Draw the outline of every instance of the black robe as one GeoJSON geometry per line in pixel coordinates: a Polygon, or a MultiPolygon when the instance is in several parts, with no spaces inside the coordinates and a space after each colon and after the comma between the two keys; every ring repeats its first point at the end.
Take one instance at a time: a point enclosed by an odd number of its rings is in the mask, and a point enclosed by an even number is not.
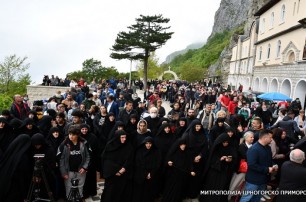
{"type": "Polygon", "coordinates": [[[0,121],[5,123],[4,127],[0,129],[0,159],[1,161],[1,157],[5,152],[10,144],[15,138],[16,136],[14,132],[12,127],[5,121],[3,117],[0,117],[0,118],[4,120],[0,121]]]}
{"type": "Polygon", "coordinates": [[[89,150],[90,158],[90,164],[89,164],[83,189],[83,194],[85,197],[90,196],[95,196],[97,193],[97,180],[96,171],[98,171],[99,155],[99,148],[98,139],[94,134],[90,132],[90,127],[86,124],[81,124],[81,128],[86,127],[87,127],[88,131],[89,132],[85,135],[81,133],[81,137],[85,139],[87,142],[89,150]]]}
{"type": "Polygon", "coordinates": [[[161,163],[161,157],[159,152],[155,146],[151,137],[146,137],[137,150],[135,154],[134,173],[133,194],[132,202],[153,202],[155,197],[157,193],[156,175],[161,163]],[[153,146],[149,150],[145,147],[145,142],[151,142],[153,146]],[[149,172],[151,178],[147,179],[149,172]]]}
{"type": "Polygon", "coordinates": [[[38,127],[39,128],[41,135],[42,133],[44,137],[47,137],[52,126],[51,122],[53,118],[52,117],[48,115],[44,115],[40,121],[39,120],[38,127]]]}
{"type": "Polygon", "coordinates": [[[197,198],[200,192],[201,184],[201,178],[199,177],[203,172],[205,164],[208,158],[208,142],[204,133],[204,130],[201,124],[200,120],[194,120],[190,125],[183,136],[187,143],[190,154],[192,159],[192,163],[195,174],[196,173],[197,177],[189,176],[188,178],[188,182],[187,197],[190,198],[197,198]],[[201,158],[199,162],[194,162],[194,160],[196,156],[201,156],[201,158]],[[201,127],[200,131],[196,131],[195,128],[196,125],[201,125],[201,127]]]}
{"type": "Polygon", "coordinates": [[[128,179],[132,174],[133,148],[131,144],[129,144],[127,140],[123,145],[120,141],[120,136],[127,133],[124,131],[116,131],[113,138],[109,142],[106,146],[105,150],[102,156],[102,166],[101,164],[103,178],[105,178],[104,190],[101,197],[101,202],[121,202],[130,201],[130,199],[125,195],[127,186],[128,179]],[[121,168],[125,168],[126,171],[120,176],[115,175],[120,171],[121,168]]]}
{"type": "Polygon", "coordinates": [[[31,138],[34,134],[39,133],[39,129],[38,128],[34,122],[35,121],[29,118],[26,118],[23,122],[22,126],[20,127],[18,131],[19,131],[20,134],[28,134],[31,138]],[[32,126],[32,129],[28,129],[26,126],[29,124],[33,125],[32,126]]]}
{"type": "Polygon", "coordinates": [[[166,169],[166,177],[162,201],[165,202],[179,202],[183,200],[186,196],[186,190],[188,186],[187,180],[193,170],[192,165],[192,159],[189,152],[186,146],[185,150],[181,150],[180,147],[181,144],[186,144],[186,141],[182,139],[178,139],[172,146],[167,156],[166,160],[174,163],[171,167],[167,163],[166,169]]]}
{"type": "MultiPolygon", "coordinates": [[[[210,152],[206,167],[204,170],[204,181],[203,185],[202,190],[228,190],[230,181],[234,170],[234,162],[236,161],[237,157],[236,153],[231,145],[229,136],[225,132],[216,139],[214,144],[210,152]],[[221,161],[220,158],[223,156],[232,156],[232,162],[226,162],[225,160],[221,161]],[[227,147],[224,147],[222,142],[226,141],[229,143],[227,147]]],[[[206,201],[221,202],[227,201],[227,195],[200,195],[200,201],[202,202],[206,201]]]]}
{"type": "Polygon", "coordinates": [[[31,141],[29,135],[23,134],[17,137],[9,146],[4,154],[2,159],[0,161],[0,198],[2,202],[9,202],[13,201],[20,202],[26,199],[30,183],[31,183],[32,168],[30,164],[31,160],[29,149],[31,145],[31,141]]]}

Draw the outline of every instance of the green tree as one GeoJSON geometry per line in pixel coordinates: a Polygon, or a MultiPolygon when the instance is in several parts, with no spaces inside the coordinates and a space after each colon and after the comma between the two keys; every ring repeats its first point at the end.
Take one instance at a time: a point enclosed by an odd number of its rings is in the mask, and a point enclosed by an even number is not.
{"type": "Polygon", "coordinates": [[[180,77],[182,80],[186,80],[190,82],[192,82],[203,79],[205,71],[206,70],[200,67],[197,67],[190,63],[184,63],[181,69],[181,73],[180,77]]]}
{"type": "Polygon", "coordinates": [[[173,33],[174,32],[166,32],[171,27],[162,25],[168,23],[171,19],[165,18],[161,15],[148,16],[140,15],[140,17],[136,19],[136,23],[128,27],[129,31],[127,32],[123,31],[119,32],[115,41],[115,44],[113,45],[111,50],[113,51],[110,56],[112,58],[117,59],[142,60],[144,66],[143,71],[144,85],[144,89],[147,86],[148,64],[150,53],[156,50],[166,43],[166,41],[170,39],[173,33]],[[141,51],[141,53],[134,53],[137,51],[141,51]]]}
{"type": "Polygon", "coordinates": [[[12,56],[5,57],[4,61],[0,63],[0,94],[1,92],[0,101],[0,111],[1,111],[5,109],[9,109],[9,108],[13,101],[12,97],[16,94],[22,94],[20,95],[26,94],[26,86],[30,84],[31,80],[29,74],[25,72],[29,68],[30,64],[26,62],[27,57],[20,58],[15,55],[10,55],[12,56]]]}
{"type": "Polygon", "coordinates": [[[27,58],[27,57],[20,58],[15,55],[10,55],[12,56],[5,57],[4,62],[0,63],[0,83],[1,87],[2,87],[0,91],[3,93],[8,92],[10,88],[11,83],[17,79],[22,77],[25,73],[28,68],[29,68],[30,64],[25,62],[27,58]]]}
{"type": "MultiPolygon", "coordinates": [[[[153,52],[150,56],[148,60],[148,64],[147,67],[148,67],[147,76],[148,79],[155,79],[159,77],[163,73],[164,69],[159,66],[158,63],[158,59],[155,54],[155,52],[153,52]]],[[[137,69],[139,70],[139,74],[143,79],[144,77],[144,62],[141,62],[137,67],[137,69]]]]}

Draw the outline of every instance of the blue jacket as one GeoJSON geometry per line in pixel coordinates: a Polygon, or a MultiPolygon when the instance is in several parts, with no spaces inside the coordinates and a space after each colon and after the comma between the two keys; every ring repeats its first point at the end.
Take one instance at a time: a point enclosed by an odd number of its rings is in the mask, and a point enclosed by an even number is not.
{"type": "Polygon", "coordinates": [[[247,159],[248,169],[246,175],[246,181],[252,184],[261,185],[266,184],[269,180],[270,176],[269,173],[269,167],[273,166],[272,157],[272,153],[271,148],[269,145],[265,146],[261,145],[258,141],[253,146],[248,149],[247,154],[247,159]]]}

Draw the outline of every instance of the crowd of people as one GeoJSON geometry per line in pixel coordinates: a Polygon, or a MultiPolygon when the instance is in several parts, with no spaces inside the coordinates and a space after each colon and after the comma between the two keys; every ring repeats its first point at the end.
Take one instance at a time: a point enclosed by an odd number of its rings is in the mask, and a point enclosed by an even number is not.
{"type": "MultiPolygon", "coordinates": [[[[2,111],[0,119],[0,201],[23,201],[27,198],[31,182],[42,183],[40,177],[33,174],[36,169],[38,159],[42,164],[50,190],[42,186],[39,194],[41,198],[68,199],[74,179],[78,179],[78,190],[83,199],[97,195],[97,175],[105,180],[101,202],[148,202],[158,200],[166,202],[177,202],[185,199],[215,202],[222,202],[234,199],[242,201],[264,201],[271,197],[267,195],[246,193],[242,195],[200,194],[202,190],[210,191],[221,190],[246,190],[250,191],[274,189],[285,190],[306,190],[305,171],[304,164],[306,145],[305,131],[306,127],[305,114],[298,98],[292,102],[260,102],[242,92],[224,88],[221,84],[208,81],[190,83],[183,81],[151,81],[142,98],[128,86],[128,82],[123,79],[104,80],[88,85],[84,79],[80,79],[73,84],[69,83],[70,89],[63,93],[58,91],[43,105],[33,104],[32,109],[28,105],[29,100],[19,95],[14,95],[14,101],[10,109],[2,111]],[[172,108],[169,112],[163,106],[163,102],[169,102],[172,108]],[[36,154],[45,154],[42,159],[32,158],[36,154]]],[[[289,196],[291,201],[305,201],[304,195],[289,196]]],[[[277,197],[276,201],[284,201],[285,196],[277,197]]],[[[140,80],[133,83],[140,88],[140,80]]]]}

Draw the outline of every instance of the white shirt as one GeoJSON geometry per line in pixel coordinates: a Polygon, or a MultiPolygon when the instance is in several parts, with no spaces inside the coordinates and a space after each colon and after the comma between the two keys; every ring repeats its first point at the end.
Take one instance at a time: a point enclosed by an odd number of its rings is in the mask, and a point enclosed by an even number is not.
{"type": "Polygon", "coordinates": [[[107,110],[108,114],[110,111],[110,109],[113,103],[113,101],[110,103],[108,103],[107,110]]]}

